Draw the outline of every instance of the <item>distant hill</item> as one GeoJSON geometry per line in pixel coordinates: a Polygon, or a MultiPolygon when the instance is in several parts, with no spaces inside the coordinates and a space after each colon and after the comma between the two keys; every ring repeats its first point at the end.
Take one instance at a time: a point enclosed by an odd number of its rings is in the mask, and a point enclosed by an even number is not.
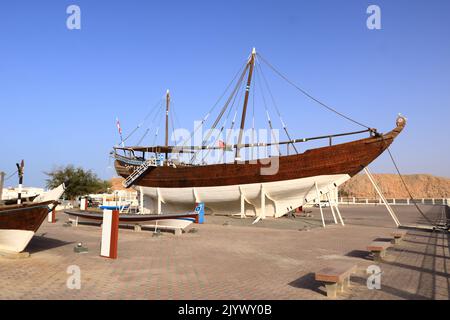
{"type": "MultiPolygon", "coordinates": [[[[411,175],[404,175],[403,177],[414,198],[450,198],[450,179],[426,174],[413,174],[411,175]]],[[[375,198],[376,192],[368,178],[365,174],[358,174],[341,186],[339,188],[340,196],[358,197],[365,198],[375,198]]],[[[405,198],[409,197],[407,192],[398,175],[394,174],[374,174],[374,178],[387,198],[405,198]]]]}

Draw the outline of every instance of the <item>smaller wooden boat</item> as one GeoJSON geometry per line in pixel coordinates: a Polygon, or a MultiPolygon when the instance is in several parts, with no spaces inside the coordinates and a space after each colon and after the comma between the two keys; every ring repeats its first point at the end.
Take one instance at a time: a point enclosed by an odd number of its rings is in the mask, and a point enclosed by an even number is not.
{"type": "MultiPolygon", "coordinates": [[[[119,225],[138,225],[151,228],[164,229],[169,229],[173,230],[178,229],[184,229],[194,222],[198,223],[200,218],[197,208],[195,212],[168,214],[119,214],[119,225]]],[[[80,222],[101,224],[103,219],[103,214],[95,212],[79,211],[70,210],[65,212],[76,225],[80,222]]]]}
{"type": "MultiPolygon", "coordinates": [[[[149,215],[145,214],[123,214],[119,215],[119,224],[140,224],[145,225],[147,222],[159,220],[178,219],[198,219],[198,213],[194,212],[186,212],[188,213],[164,214],[153,214],[149,215]]],[[[64,212],[71,217],[78,217],[80,221],[92,222],[96,222],[101,223],[103,219],[103,214],[101,213],[85,211],[68,210],[64,212]]]]}
{"type": "Polygon", "coordinates": [[[35,203],[26,203],[19,205],[0,206],[0,250],[10,252],[14,252],[18,253],[24,250],[49,213],[59,202],[51,200],[50,201],[35,203]]]}

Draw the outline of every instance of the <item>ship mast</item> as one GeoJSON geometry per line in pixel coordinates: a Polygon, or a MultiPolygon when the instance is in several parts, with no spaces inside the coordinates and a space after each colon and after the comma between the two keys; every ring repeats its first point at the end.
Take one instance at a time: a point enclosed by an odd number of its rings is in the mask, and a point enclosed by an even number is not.
{"type": "Polygon", "coordinates": [[[169,143],[169,116],[170,98],[170,94],[169,90],[167,90],[166,95],[166,115],[165,134],[165,143],[166,151],[165,156],[167,162],[168,159],[168,154],[167,150],[169,143]]]}
{"type": "Polygon", "coordinates": [[[243,132],[245,125],[245,121],[249,97],[250,89],[252,78],[255,61],[256,54],[256,50],[257,49],[253,48],[251,56],[248,62],[249,70],[245,94],[243,110],[241,120],[239,135],[236,150],[236,154],[235,158],[236,160],[240,160],[240,147],[242,140],[243,132]]]}

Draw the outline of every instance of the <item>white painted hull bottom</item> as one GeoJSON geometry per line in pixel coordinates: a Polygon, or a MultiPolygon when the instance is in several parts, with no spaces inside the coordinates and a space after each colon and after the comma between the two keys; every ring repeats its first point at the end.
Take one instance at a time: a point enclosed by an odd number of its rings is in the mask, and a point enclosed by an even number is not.
{"type": "MultiPolygon", "coordinates": [[[[193,223],[193,220],[187,218],[183,219],[169,219],[157,220],[145,222],[140,221],[132,222],[134,221],[123,222],[119,222],[119,226],[141,225],[145,227],[157,228],[166,229],[184,229],[193,223]]],[[[98,220],[86,218],[75,216],[69,214],[69,220],[75,222],[75,224],[80,223],[87,223],[102,224],[102,220],[98,220]]]]}
{"type": "Polygon", "coordinates": [[[4,251],[18,253],[22,252],[26,247],[34,235],[33,231],[16,230],[4,229],[0,229],[0,251],[4,251]]]}
{"type": "Polygon", "coordinates": [[[349,174],[341,174],[337,175],[326,175],[275,182],[226,186],[191,188],[170,188],[136,187],[136,189],[143,193],[143,202],[142,213],[151,214],[166,213],[180,213],[193,210],[195,203],[204,202],[208,213],[232,215],[241,214],[248,216],[275,217],[281,217],[290,211],[316,199],[317,195],[315,183],[321,193],[334,192],[338,186],[350,179],[349,174]]]}

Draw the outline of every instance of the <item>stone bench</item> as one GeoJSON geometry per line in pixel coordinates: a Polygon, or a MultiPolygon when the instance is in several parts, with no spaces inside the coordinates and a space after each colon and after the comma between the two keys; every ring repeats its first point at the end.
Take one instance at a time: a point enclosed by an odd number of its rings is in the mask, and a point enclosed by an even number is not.
{"type": "Polygon", "coordinates": [[[338,291],[342,292],[350,286],[350,278],[351,274],[355,272],[357,265],[352,263],[335,262],[330,265],[326,267],[315,273],[315,280],[324,283],[326,289],[327,297],[331,298],[335,298],[338,291]]]}
{"type": "Polygon", "coordinates": [[[374,241],[369,245],[367,246],[367,250],[371,252],[374,256],[374,261],[381,262],[385,258],[387,249],[392,246],[391,243],[387,242],[378,241],[374,241]]]}
{"type": "Polygon", "coordinates": [[[403,238],[407,235],[407,231],[405,230],[397,230],[393,232],[392,231],[393,240],[393,244],[399,244],[403,238]]]}

